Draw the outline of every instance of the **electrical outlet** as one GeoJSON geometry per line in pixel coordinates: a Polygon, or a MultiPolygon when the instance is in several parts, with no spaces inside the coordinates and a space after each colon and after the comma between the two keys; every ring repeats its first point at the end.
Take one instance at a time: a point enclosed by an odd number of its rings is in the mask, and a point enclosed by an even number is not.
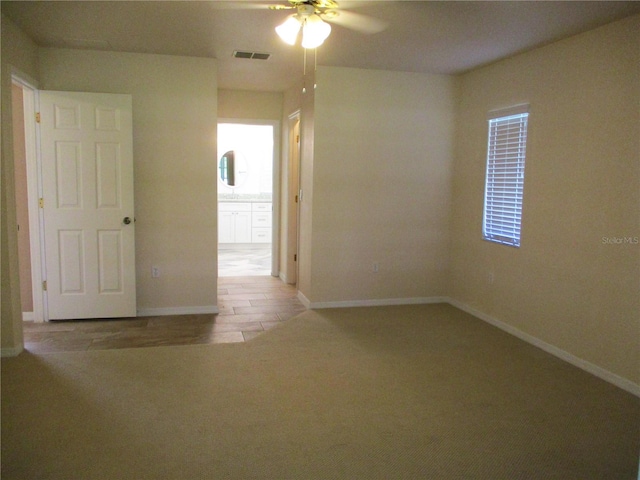
{"type": "Polygon", "coordinates": [[[154,266],[152,268],[152,276],[153,278],[157,278],[160,277],[160,270],[158,267],[154,266]]]}
{"type": "Polygon", "coordinates": [[[372,265],[372,271],[373,273],[377,273],[379,270],[379,264],[378,262],[374,262],[372,265]]]}

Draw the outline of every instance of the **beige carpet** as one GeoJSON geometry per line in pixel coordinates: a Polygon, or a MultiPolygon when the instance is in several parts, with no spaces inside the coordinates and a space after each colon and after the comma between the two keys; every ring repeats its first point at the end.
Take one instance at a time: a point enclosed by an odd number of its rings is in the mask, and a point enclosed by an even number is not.
{"type": "Polygon", "coordinates": [[[432,305],[309,311],[245,344],[164,347],[35,355],[27,353],[2,361],[2,479],[568,479],[636,479],[640,446],[640,399],[544,353],[448,305],[432,305]]]}

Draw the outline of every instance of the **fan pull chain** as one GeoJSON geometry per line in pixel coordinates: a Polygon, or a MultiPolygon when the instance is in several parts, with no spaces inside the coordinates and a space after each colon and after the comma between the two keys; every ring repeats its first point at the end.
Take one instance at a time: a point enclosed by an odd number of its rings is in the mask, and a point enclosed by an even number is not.
{"type": "Polygon", "coordinates": [[[317,52],[319,47],[316,47],[314,50],[314,90],[316,89],[317,85],[316,81],[317,63],[317,52]]]}
{"type": "Polygon", "coordinates": [[[306,92],[306,88],[304,84],[306,84],[306,69],[307,57],[307,53],[306,49],[303,48],[303,84],[302,93],[305,94],[306,92]]]}
{"type": "MultiPolygon", "coordinates": [[[[307,49],[303,49],[303,76],[306,77],[307,73],[307,49]]],[[[315,80],[315,74],[317,71],[317,56],[318,47],[317,47],[313,49],[314,51],[314,78],[315,80]]],[[[303,93],[306,93],[306,89],[307,88],[303,87],[303,93]]],[[[314,89],[318,86],[317,85],[314,80],[314,89]]]]}

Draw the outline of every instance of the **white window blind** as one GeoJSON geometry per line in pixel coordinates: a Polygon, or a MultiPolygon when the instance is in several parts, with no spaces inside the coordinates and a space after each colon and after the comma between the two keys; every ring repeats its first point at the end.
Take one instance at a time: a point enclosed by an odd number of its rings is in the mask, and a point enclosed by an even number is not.
{"type": "Polygon", "coordinates": [[[521,219],[527,134],[528,112],[528,105],[495,113],[489,117],[489,126],[483,228],[483,239],[518,247],[520,242],[521,219]]]}

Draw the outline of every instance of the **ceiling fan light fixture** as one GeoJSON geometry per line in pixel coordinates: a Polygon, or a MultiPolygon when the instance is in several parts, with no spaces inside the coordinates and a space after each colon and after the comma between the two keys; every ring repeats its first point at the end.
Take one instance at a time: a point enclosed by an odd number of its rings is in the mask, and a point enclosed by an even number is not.
{"type": "Polygon", "coordinates": [[[313,49],[319,47],[329,35],[331,32],[331,26],[325,22],[316,14],[313,14],[306,17],[302,27],[302,46],[306,49],[313,49]]]}
{"type": "Polygon", "coordinates": [[[280,38],[286,43],[290,45],[294,45],[295,44],[300,30],[302,26],[302,23],[299,14],[292,14],[280,25],[275,28],[276,31],[280,38]]]}

